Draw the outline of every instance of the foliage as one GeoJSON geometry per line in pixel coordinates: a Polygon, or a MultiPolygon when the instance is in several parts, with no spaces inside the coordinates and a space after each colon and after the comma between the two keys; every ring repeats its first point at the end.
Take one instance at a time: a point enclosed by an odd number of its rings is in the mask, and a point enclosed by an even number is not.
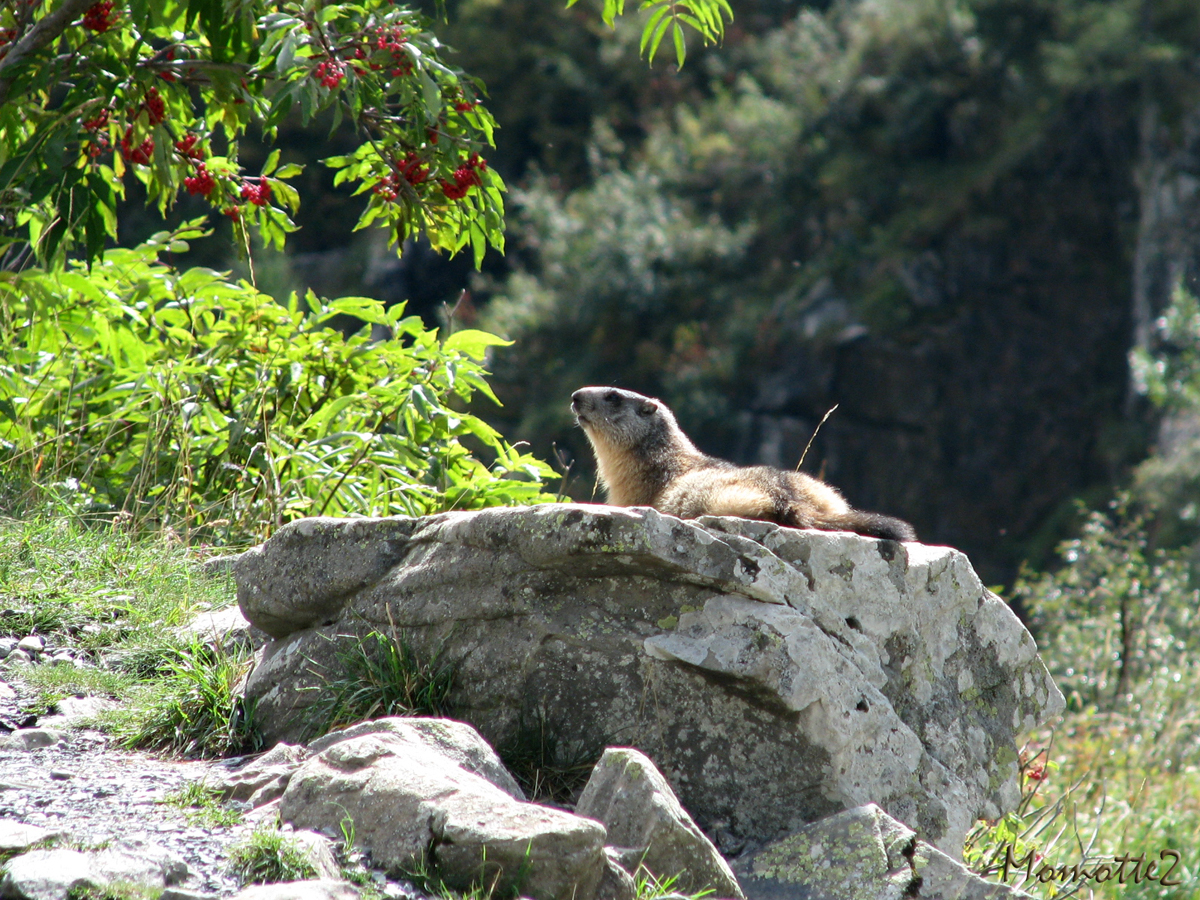
{"type": "Polygon", "coordinates": [[[1154,860],[1162,871],[1161,851],[1181,851],[1181,862],[1172,876],[1176,886],[1147,881],[1136,888],[1130,879],[1087,882],[1097,897],[1147,896],[1181,898],[1196,896],[1200,878],[1187,836],[1200,833],[1200,633],[1197,595],[1183,554],[1149,550],[1141,521],[1119,502],[1106,514],[1092,513],[1080,537],[1062,545],[1064,565],[1057,573],[1025,577],[1018,589],[1032,615],[1042,656],[1069,701],[1065,718],[1053,731],[1035,735],[1036,749],[1022,757],[1023,802],[1015,815],[973,833],[967,857],[995,876],[1008,845],[1017,861],[1034,852],[1033,879],[1008,882],[1041,897],[1060,896],[1064,880],[1037,876],[1040,867],[1095,866],[1126,854],[1154,860]]]}
{"type": "Polygon", "coordinates": [[[260,174],[246,176],[238,165],[238,140],[252,122],[270,139],[294,105],[305,123],[327,109],[352,120],[365,140],[351,157],[329,160],[369,200],[359,226],[381,218],[397,241],[423,232],[434,246],[455,251],[469,244],[478,261],[488,243],[502,248],[502,181],[478,156],[492,142],[492,118],[478,102],[482,87],[440,59],[441,47],[424,16],[381,0],[339,4],[312,1],[275,3],[228,0],[160,4],[41,0],[7,7],[1,20],[7,51],[0,61],[0,209],[11,241],[14,225],[23,225],[40,260],[55,260],[77,242],[92,261],[116,232],[116,204],[130,173],[146,187],[149,198],[165,211],[182,187],[234,218],[244,247],[252,224],[265,240],[281,246],[300,198],[286,181],[300,171],[272,154],[260,174]]]}
{"type": "Polygon", "coordinates": [[[693,894],[682,894],[675,888],[679,875],[674,875],[658,878],[643,866],[639,866],[635,875],[635,900],[657,900],[668,897],[678,898],[683,897],[692,900],[699,900],[714,893],[713,889],[704,889],[693,894]]]}
{"type": "Polygon", "coordinates": [[[247,706],[238,689],[252,661],[249,651],[208,647],[195,640],[190,645],[180,650],[167,665],[165,675],[157,680],[148,703],[123,725],[122,743],[128,748],[146,749],[192,758],[215,758],[259,750],[261,739],[254,728],[252,707],[247,706]]]}
{"type": "MultiPolygon", "coordinates": [[[[304,0],[193,0],[188,3],[102,0],[30,0],[0,9],[0,237],[18,249],[17,227],[23,228],[39,261],[60,261],[75,247],[94,261],[117,232],[117,205],[132,174],[162,211],[171,206],[182,188],[233,218],[241,246],[249,250],[249,227],[280,247],[301,199],[289,182],[301,169],[272,153],[259,174],[246,174],[239,164],[239,141],[252,124],[271,142],[294,108],[305,125],[329,110],[335,127],[346,116],[361,137],[355,151],[326,160],[367,202],[358,227],[380,220],[396,243],[423,234],[434,247],[455,252],[469,245],[478,267],[487,246],[503,249],[503,182],[480,154],[493,144],[494,120],[481,103],[483,85],[442,60],[444,48],[418,11],[382,0],[338,3],[304,0]]],[[[651,60],[669,30],[679,66],[685,57],[684,25],[696,30],[707,44],[720,40],[731,11],[727,0],[642,0],[645,22],[641,47],[651,60]]],[[[624,0],[607,0],[603,15],[608,24],[624,12],[624,0]]]]}
{"type": "Polygon", "coordinates": [[[494,399],[480,363],[489,347],[504,342],[480,331],[464,330],[440,340],[417,319],[363,297],[320,303],[312,294],[280,304],[209,269],[179,271],[157,258],[199,232],[189,227],[131,250],[114,250],[88,274],[78,264],[58,272],[38,270],[0,275],[0,341],[10,350],[0,365],[0,448],[8,464],[77,497],[81,506],[189,531],[201,525],[229,540],[257,539],[290,519],[312,514],[428,514],[442,510],[545,501],[539,483],[551,470],[508,444],[479,418],[451,408],[478,391],[494,399]],[[336,316],[349,316],[391,330],[393,340],[372,341],[367,328],[347,338],[332,327],[336,316]],[[491,470],[473,458],[464,442],[473,438],[497,459],[491,470]]]}
{"type": "Polygon", "coordinates": [[[282,883],[317,878],[318,872],[299,843],[272,824],[264,824],[254,829],[243,841],[231,848],[229,856],[229,867],[240,885],[282,883]]]}
{"type": "Polygon", "coordinates": [[[336,654],[337,669],[321,683],[317,718],[322,719],[321,734],[363,721],[392,716],[445,716],[451,713],[449,695],[456,685],[457,664],[446,659],[442,648],[437,648],[426,658],[414,648],[411,637],[392,628],[389,635],[374,630],[354,641],[336,654]]]}

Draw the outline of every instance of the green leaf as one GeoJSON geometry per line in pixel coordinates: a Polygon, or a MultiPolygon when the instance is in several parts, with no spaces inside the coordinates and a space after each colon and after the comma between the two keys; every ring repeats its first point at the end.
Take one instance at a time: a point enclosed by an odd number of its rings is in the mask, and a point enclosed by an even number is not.
{"type": "Polygon", "coordinates": [[[511,346],[513,342],[496,335],[478,329],[466,329],[454,333],[443,342],[443,348],[447,351],[463,353],[477,360],[481,360],[485,357],[487,348],[494,346],[511,346]]]}

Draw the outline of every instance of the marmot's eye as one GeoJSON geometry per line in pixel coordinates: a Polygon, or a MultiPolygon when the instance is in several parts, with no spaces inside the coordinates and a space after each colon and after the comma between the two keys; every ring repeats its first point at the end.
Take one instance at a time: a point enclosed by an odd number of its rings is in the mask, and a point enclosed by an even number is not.
{"type": "Polygon", "coordinates": [[[621,398],[620,394],[615,391],[609,391],[605,396],[605,400],[610,403],[614,404],[618,404],[620,402],[621,398]]]}

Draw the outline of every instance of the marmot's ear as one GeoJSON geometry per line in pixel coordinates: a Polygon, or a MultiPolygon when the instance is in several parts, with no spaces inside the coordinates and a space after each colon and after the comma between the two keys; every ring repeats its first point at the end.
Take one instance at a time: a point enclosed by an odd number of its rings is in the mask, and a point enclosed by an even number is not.
{"type": "Polygon", "coordinates": [[[642,416],[650,416],[657,412],[658,408],[658,404],[652,399],[646,399],[638,407],[638,414],[642,416]]]}

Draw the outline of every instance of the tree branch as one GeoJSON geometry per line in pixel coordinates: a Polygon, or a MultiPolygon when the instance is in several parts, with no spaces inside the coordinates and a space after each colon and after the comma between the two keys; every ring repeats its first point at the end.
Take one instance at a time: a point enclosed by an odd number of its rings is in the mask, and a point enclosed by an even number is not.
{"type": "Polygon", "coordinates": [[[59,37],[70,23],[80,16],[93,4],[95,0],[63,0],[62,5],[43,18],[38,20],[33,26],[7,53],[0,61],[0,104],[8,102],[14,79],[14,75],[4,75],[10,70],[15,68],[59,37]]]}

